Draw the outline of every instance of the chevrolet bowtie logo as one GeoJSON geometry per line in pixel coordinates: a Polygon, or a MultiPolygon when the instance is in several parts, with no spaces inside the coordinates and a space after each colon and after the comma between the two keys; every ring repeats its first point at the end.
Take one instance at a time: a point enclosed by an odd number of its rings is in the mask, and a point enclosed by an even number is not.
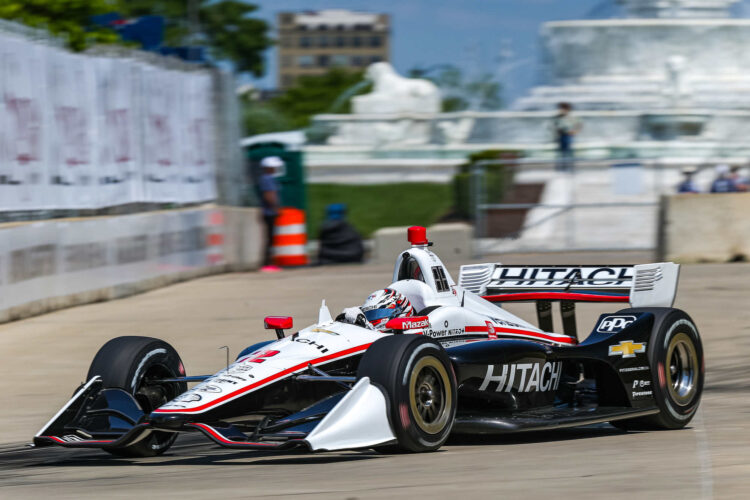
{"type": "Polygon", "coordinates": [[[613,345],[609,346],[609,356],[621,356],[624,358],[634,358],[636,353],[644,353],[646,349],[646,343],[635,343],[629,340],[627,341],[622,341],[617,345],[613,345]]]}

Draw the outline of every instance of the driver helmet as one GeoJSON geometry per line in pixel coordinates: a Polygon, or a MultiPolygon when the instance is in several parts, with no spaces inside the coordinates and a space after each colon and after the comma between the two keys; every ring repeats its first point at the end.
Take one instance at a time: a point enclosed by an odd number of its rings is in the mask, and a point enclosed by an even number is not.
{"type": "Polygon", "coordinates": [[[383,330],[387,322],[392,318],[413,316],[414,312],[412,305],[406,297],[400,293],[390,288],[380,290],[376,291],[369,296],[361,308],[366,318],[376,329],[383,330]]]}

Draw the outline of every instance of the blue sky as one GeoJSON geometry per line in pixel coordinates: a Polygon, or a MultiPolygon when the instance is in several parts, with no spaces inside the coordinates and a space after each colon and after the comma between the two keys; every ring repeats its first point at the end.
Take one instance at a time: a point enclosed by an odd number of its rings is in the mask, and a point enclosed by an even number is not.
{"type": "MultiPolygon", "coordinates": [[[[402,73],[413,67],[445,63],[456,64],[469,74],[482,70],[494,72],[505,84],[507,97],[511,99],[523,93],[524,89],[535,82],[538,54],[537,33],[542,22],[553,20],[585,18],[611,10],[609,0],[327,0],[249,0],[260,7],[256,15],[265,19],[274,27],[276,13],[282,11],[317,10],[335,8],[389,13],[392,21],[392,37],[391,58],[396,69],[402,73]],[[505,52],[506,62],[505,70],[501,65],[501,52],[505,52]]],[[[275,85],[276,55],[273,48],[267,55],[268,68],[267,76],[252,83],[264,88],[271,88],[275,85]]]]}
{"type": "MultiPolygon", "coordinates": [[[[266,19],[274,28],[276,12],[284,11],[317,10],[335,8],[390,13],[392,21],[392,36],[391,59],[396,68],[401,74],[416,66],[427,67],[434,64],[447,63],[455,64],[469,74],[482,70],[493,72],[504,84],[506,101],[510,101],[522,95],[527,88],[536,82],[539,56],[538,31],[544,21],[609,17],[619,12],[614,0],[247,0],[259,6],[257,16],[266,19]],[[501,67],[500,56],[505,52],[506,64],[501,67]]],[[[266,77],[252,82],[263,88],[273,88],[275,84],[275,50],[271,49],[267,55],[268,69],[266,77]]],[[[734,9],[736,14],[747,16],[746,0],[734,9]]]]}

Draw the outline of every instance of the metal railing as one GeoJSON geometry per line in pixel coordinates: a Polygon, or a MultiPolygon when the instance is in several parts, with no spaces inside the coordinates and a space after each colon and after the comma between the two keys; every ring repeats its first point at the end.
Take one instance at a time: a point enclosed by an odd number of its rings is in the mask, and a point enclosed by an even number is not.
{"type": "Polygon", "coordinates": [[[560,163],[555,160],[543,161],[510,160],[477,162],[471,169],[477,256],[492,253],[570,251],[652,251],[656,249],[659,218],[659,201],[661,196],[670,190],[670,177],[678,178],[679,174],[675,165],[667,165],[657,160],[606,159],[596,160],[577,160],[565,171],[558,170],[560,163]],[[513,169],[513,187],[506,191],[505,198],[499,202],[486,199],[487,170],[498,165],[513,169]],[[544,184],[539,200],[513,200],[514,189],[529,184],[544,184]]]}

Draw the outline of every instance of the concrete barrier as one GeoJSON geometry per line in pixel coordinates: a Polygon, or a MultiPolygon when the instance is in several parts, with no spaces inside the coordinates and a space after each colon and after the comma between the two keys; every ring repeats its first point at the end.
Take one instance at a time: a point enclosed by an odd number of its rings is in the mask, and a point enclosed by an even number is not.
{"type": "MultiPolygon", "coordinates": [[[[430,226],[427,230],[428,240],[434,243],[435,252],[445,261],[456,260],[467,260],[472,258],[474,230],[471,225],[463,223],[447,223],[430,226]]],[[[393,263],[398,254],[410,247],[407,238],[407,226],[382,228],[376,231],[373,236],[374,248],[371,261],[378,264],[393,263]]]]}
{"type": "Polygon", "coordinates": [[[666,259],[681,262],[721,262],[750,259],[750,193],[731,193],[727,194],[688,194],[668,196],[663,199],[663,222],[661,229],[662,253],[666,259]]]}
{"type": "Polygon", "coordinates": [[[143,213],[120,216],[36,221],[0,225],[0,318],[1,322],[32,316],[67,307],[122,297],[205,275],[233,270],[247,270],[257,268],[261,261],[263,240],[259,209],[206,206],[198,208],[143,213]]]}

